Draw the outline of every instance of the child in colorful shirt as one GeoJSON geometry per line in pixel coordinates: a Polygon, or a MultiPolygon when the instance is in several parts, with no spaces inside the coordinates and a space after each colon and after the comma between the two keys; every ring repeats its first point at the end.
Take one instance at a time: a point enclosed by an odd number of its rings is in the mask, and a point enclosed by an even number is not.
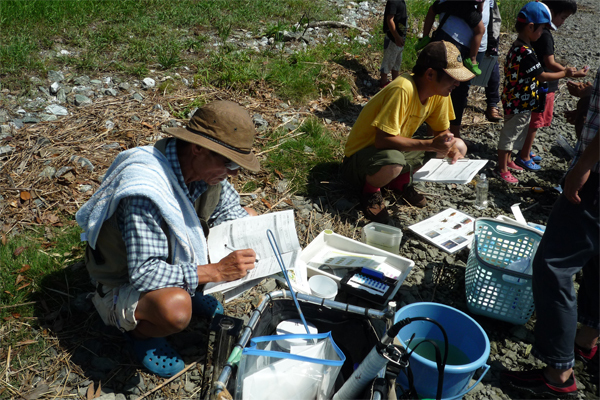
{"type": "MultiPolygon", "coordinates": [[[[552,18],[551,28],[545,27],[540,39],[532,43],[533,48],[544,70],[550,72],[558,72],[563,71],[565,67],[556,62],[554,40],[550,29],[556,30],[564,23],[566,19],[577,11],[577,4],[575,0],[545,0],[541,2],[549,7],[552,18]]],[[[529,131],[519,155],[515,160],[516,164],[530,171],[536,171],[542,168],[536,162],[541,161],[541,157],[532,153],[532,147],[538,128],[547,127],[551,125],[554,106],[554,99],[555,93],[558,89],[558,81],[553,81],[548,83],[545,98],[545,105],[542,111],[533,111],[529,127],[529,131]]]]}
{"type": "Polygon", "coordinates": [[[585,76],[586,72],[582,70],[578,71],[574,68],[568,68],[560,72],[544,72],[542,67],[531,46],[531,42],[538,40],[542,34],[544,27],[551,23],[551,16],[547,7],[541,3],[535,2],[529,2],[519,12],[515,26],[518,36],[517,40],[512,44],[507,56],[504,69],[505,75],[505,85],[502,95],[502,100],[505,116],[505,123],[500,134],[498,146],[498,164],[494,174],[501,179],[508,183],[517,183],[518,181],[508,169],[523,170],[511,160],[511,154],[514,149],[521,150],[528,131],[532,111],[539,111],[543,106],[539,100],[539,86],[540,82],[555,80],[566,77],[572,77],[585,76]]]}

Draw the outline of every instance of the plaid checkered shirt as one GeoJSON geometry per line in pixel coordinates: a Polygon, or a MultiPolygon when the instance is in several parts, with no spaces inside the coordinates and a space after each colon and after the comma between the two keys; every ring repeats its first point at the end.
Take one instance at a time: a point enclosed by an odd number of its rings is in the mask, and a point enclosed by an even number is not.
{"type": "MultiPolygon", "coordinates": [[[[167,237],[161,228],[163,218],[157,206],[146,197],[134,196],[121,200],[116,211],[117,215],[117,222],[126,246],[129,277],[132,286],[141,293],[167,287],[181,287],[191,294],[195,293],[198,283],[197,266],[193,264],[183,264],[175,265],[167,263],[169,252],[168,241],[167,237]]],[[[223,181],[220,199],[215,210],[210,219],[211,227],[227,221],[248,216],[247,212],[241,207],[238,194],[228,181],[223,181]]],[[[176,146],[176,140],[170,140],[166,147],[166,157],[172,167],[180,185],[192,204],[207,190],[208,186],[204,181],[193,182],[186,186],[177,155],[176,146]]]]}
{"type": "MultiPolygon", "coordinates": [[[[576,148],[576,154],[571,164],[570,168],[572,168],[577,162],[587,147],[598,133],[600,128],[600,66],[597,71],[588,111],[581,135],[580,139],[577,143],[576,148]]],[[[591,171],[596,173],[600,173],[600,163],[596,163],[591,171]]]]}

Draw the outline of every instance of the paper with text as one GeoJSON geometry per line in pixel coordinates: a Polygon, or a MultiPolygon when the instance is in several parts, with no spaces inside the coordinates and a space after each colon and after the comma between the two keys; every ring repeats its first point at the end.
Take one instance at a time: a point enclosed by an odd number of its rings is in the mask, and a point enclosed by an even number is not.
{"type": "Polygon", "coordinates": [[[238,249],[244,249],[251,248],[256,252],[258,260],[255,264],[255,268],[249,271],[246,277],[232,282],[208,283],[203,290],[205,294],[228,290],[239,286],[249,281],[275,274],[282,271],[281,270],[267,236],[267,229],[271,229],[277,242],[285,266],[288,270],[295,268],[297,259],[301,251],[295,227],[293,209],[254,217],[249,217],[226,222],[211,229],[208,239],[208,251],[211,263],[216,263],[232,252],[231,248],[238,249]]]}
{"type": "Polygon", "coordinates": [[[451,164],[449,159],[431,159],[422,167],[413,174],[413,181],[429,181],[434,182],[457,183],[465,184],[471,182],[477,172],[487,164],[488,160],[481,160],[459,159],[455,164],[451,164]]]}

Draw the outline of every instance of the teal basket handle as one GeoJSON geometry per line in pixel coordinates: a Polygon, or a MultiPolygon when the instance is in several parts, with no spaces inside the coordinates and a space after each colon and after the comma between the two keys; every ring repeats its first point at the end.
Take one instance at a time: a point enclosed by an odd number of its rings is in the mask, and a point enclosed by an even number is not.
{"type": "Polygon", "coordinates": [[[459,394],[451,397],[445,398],[442,400],[447,400],[460,399],[473,389],[473,388],[479,384],[488,371],[490,367],[487,363],[478,369],[483,369],[483,371],[478,380],[472,385],[466,389],[466,390],[459,394]]]}

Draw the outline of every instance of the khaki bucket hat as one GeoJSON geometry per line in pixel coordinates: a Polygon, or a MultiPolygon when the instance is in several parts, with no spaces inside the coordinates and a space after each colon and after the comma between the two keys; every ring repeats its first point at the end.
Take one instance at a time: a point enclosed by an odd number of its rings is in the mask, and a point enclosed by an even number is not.
{"type": "Polygon", "coordinates": [[[191,118],[186,128],[168,128],[166,132],[177,138],[203,147],[222,155],[246,169],[257,172],[260,168],[259,162],[252,150],[255,133],[254,123],[246,110],[236,103],[229,101],[215,101],[198,109],[191,118]]]}
{"type": "Polygon", "coordinates": [[[416,64],[425,67],[442,69],[453,78],[461,82],[468,81],[475,77],[475,75],[465,67],[459,50],[454,44],[446,41],[437,41],[428,44],[421,52],[418,57],[416,64]]]}

